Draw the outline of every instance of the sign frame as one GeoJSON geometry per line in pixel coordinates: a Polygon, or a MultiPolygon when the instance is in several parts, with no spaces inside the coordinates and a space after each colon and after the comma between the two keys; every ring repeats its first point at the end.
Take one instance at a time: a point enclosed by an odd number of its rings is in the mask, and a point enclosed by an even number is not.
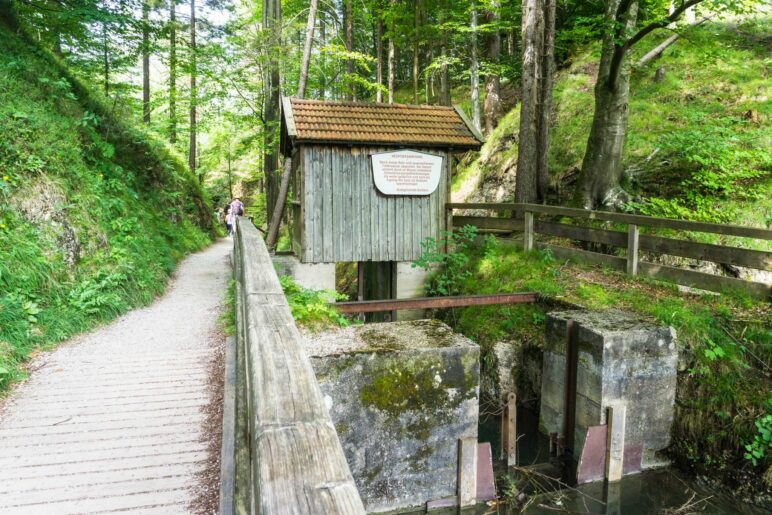
{"type": "Polygon", "coordinates": [[[409,196],[418,196],[427,197],[435,193],[440,185],[442,177],[442,171],[445,164],[446,156],[405,148],[407,149],[390,150],[368,154],[371,173],[376,190],[381,194],[392,197],[409,196]],[[383,176],[379,176],[379,172],[376,171],[376,166],[383,166],[380,163],[376,164],[376,158],[383,156],[384,157],[402,153],[408,153],[421,156],[424,161],[427,157],[432,161],[430,165],[432,168],[429,172],[429,176],[428,180],[423,182],[428,186],[422,188],[421,186],[415,187],[411,189],[409,186],[403,186],[404,191],[398,191],[399,185],[393,181],[389,181],[383,176]]]}

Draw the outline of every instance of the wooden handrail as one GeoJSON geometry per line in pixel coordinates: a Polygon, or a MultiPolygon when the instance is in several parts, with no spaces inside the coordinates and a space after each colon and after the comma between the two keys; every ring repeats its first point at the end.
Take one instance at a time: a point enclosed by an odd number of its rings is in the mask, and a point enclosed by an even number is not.
{"type": "Polygon", "coordinates": [[[541,214],[607,221],[651,227],[657,227],[689,231],[713,233],[718,234],[767,240],[772,240],[772,230],[768,229],[728,224],[721,224],[654,217],[612,212],[587,210],[567,207],[536,204],[514,203],[446,203],[446,209],[482,210],[501,211],[528,212],[541,214]]]}

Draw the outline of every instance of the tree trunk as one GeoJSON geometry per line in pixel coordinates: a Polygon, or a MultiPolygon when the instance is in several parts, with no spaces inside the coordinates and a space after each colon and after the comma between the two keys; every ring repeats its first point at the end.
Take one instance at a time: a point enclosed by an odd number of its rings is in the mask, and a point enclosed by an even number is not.
{"type": "Polygon", "coordinates": [[[471,100],[472,106],[472,122],[475,128],[479,131],[481,128],[481,117],[479,95],[479,70],[477,36],[477,12],[475,2],[472,2],[472,7],[470,12],[471,24],[471,38],[470,61],[471,100]]]}
{"type": "MultiPolygon", "coordinates": [[[[395,74],[395,53],[394,36],[396,28],[393,21],[390,30],[388,52],[388,103],[392,104],[394,100],[395,74]]],[[[394,8],[395,4],[395,0],[391,0],[391,7],[394,8]]]]}
{"type": "MultiPolygon", "coordinates": [[[[622,62],[617,66],[613,66],[615,53],[619,50],[614,40],[620,36],[610,30],[604,37],[600,64],[597,81],[594,89],[595,101],[594,116],[580,175],[577,199],[585,209],[593,209],[609,203],[609,195],[619,187],[622,175],[622,156],[628,120],[629,72],[629,58],[623,55],[622,62]]],[[[629,31],[635,26],[638,8],[638,0],[632,0],[627,11],[618,13],[620,4],[623,0],[607,0],[606,17],[629,31]]]]}
{"type": "Polygon", "coordinates": [[[414,36],[413,59],[413,71],[412,75],[413,81],[413,104],[419,104],[419,50],[420,52],[419,43],[419,37],[421,6],[420,0],[415,0],[414,19],[414,36]]]}
{"type": "Polygon", "coordinates": [[[147,0],[143,0],[142,5],[142,50],[143,90],[143,121],[146,125],[150,123],[150,53],[149,30],[149,6],[147,0]]]}
{"type": "Polygon", "coordinates": [[[381,3],[379,1],[377,5],[376,22],[376,59],[377,63],[376,74],[377,87],[376,94],[376,102],[380,103],[383,102],[383,51],[383,11],[381,3]]]}
{"type": "MultiPolygon", "coordinates": [[[[320,36],[320,43],[322,48],[326,48],[326,27],[325,12],[322,8],[318,13],[320,36]]],[[[322,101],[326,99],[326,73],[321,73],[319,93],[319,97],[322,101]]],[[[321,62],[321,68],[326,71],[326,59],[324,53],[321,53],[319,57],[321,62]]]]}
{"type": "Polygon", "coordinates": [[[522,30],[523,46],[522,69],[522,97],[520,117],[517,170],[516,178],[515,201],[519,203],[535,203],[538,199],[538,177],[537,173],[538,151],[538,126],[539,78],[541,66],[541,53],[543,37],[543,12],[541,8],[541,0],[523,0],[522,9],[522,30]]]}
{"type": "Polygon", "coordinates": [[[297,96],[299,98],[303,98],[305,93],[312,45],[316,20],[316,13],[318,0],[310,0],[310,3],[303,56],[301,64],[300,75],[297,96]]]}
{"type": "MultiPolygon", "coordinates": [[[[277,198],[269,225],[266,241],[266,245],[269,250],[272,250],[276,242],[281,224],[281,220],[289,189],[292,167],[292,158],[289,156],[285,158],[281,182],[277,198]]],[[[315,23],[315,17],[317,5],[317,0],[311,0],[311,4],[309,12],[303,58],[301,63],[300,78],[297,95],[297,98],[303,98],[305,91],[305,77],[307,77],[313,38],[315,23]]]]}
{"type": "Polygon", "coordinates": [[[281,4],[279,0],[263,0],[263,28],[269,32],[268,44],[265,49],[270,56],[264,80],[265,93],[264,98],[264,152],[263,167],[265,179],[266,217],[269,221],[273,212],[278,190],[279,149],[278,144],[280,139],[276,136],[280,114],[280,78],[279,65],[276,56],[281,40],[281,4]]]}
{"type": "MultiPolygon", "coordinates": [[[[345,42],[346,52],[352,52],[354,47],[353,37],[352,0],[344,0],[343,7],[343,18],[345,42]]],[[[351,79],[355,71],[355,64],[353,58],[348,58],[346,61],[346,73],[348,77],[348,82],[349,90],[346,95],[346,99],[349,101],[353,101],[356,97],[355,92],[356,85],[351,79]]]]}
{"type": "MultiPolygon", "coordinates": [[[[500,61],[501,41],[501,36],[498,28],[490,30],[486,36],[486,55],[489,65],[492,70],[486,74],[485,85],[484,114],[486,135],[490,135],[498,123],[501,116],[501,101],[500,80],[498,66],[500,61]]],[[[490,10],[486,11],[485,16],[485,20],[487,24],[496,24],[499,20],[499,10],[500,6],[498,0],[494,0],[490,5],[490,10]]]]}
{"type": "Polygon", "coordinates": [[[194,175],[196,175],[197,139],[197,87],[196,83],[197,77],[196,46],[196,28],[195,5],[195,0],[191,0],[190,7],[190,60],[191,64],[190,85],[190,106],[189,139],[189,168],[194,175]]]}
{"type": "Polygon", "coordinates": [[[103,52],[103,60],[104,88],[104,92],[105,96],[109,96],[109,80],[110,72],[109,49],[109,43],[107,30],[107,26],[104,21],[102,24],[103,52]]]}
{"type": "Polygon", "coordinates": [[[171,144],[175,144],[177,139],[176,97],[177,93],[176,81],[177,77],[177,58],[176,39],[177,33],[176,10],[176,0],[170,0],[169,20],[170,28],[169,80],[169,140],[171,144]]]}
{"type": "MultiPolygon", "coordinates": [[[[440,104],[448,106],[452,105],[449,71],[447,64],[447,34],[444,26],[440,30],[440,37],[441,55],[443,62],[440,72],[440,104]]],[[[440,23],[444,25],[447,15],[447,7],[444,0],[441,5],[440,19],[440,23]]]]}
{"type": "Polygon", "coordinates": [[[539,64],[541,68],[538,107],[537,164],[537,197],[540,202],[546,202],[548,186],[548,154],[550,143],[550,124],[553,86],[554,82],[554,53],[556,0],[543,0],[543,32],[542,51],[539,64]]]}

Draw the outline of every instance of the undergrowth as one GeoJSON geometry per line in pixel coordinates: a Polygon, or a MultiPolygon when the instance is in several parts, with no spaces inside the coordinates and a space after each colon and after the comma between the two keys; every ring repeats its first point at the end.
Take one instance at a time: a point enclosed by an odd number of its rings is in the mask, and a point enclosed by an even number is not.
{"type": "Polygon", "coordinates": [[[54,57],[36,47],[35,42],[0,22],[0,218],[0,393],[23,375],[23,363],[36,351],[96,326],[136,306],[147,304],[162,291],[179,258],[209,243],[210,210],[198,184],[179,157],[151,135],[133,126],[114,106],[108,107],[64,68],[54,57]]]}
{"type": "Polygon", "coordinates": [[[317,331],[333,326],[344,327],[350,325],[350,321],[336,310],[329,302],[337,300],[348,300],[345,295],[326,290],[314,290],[303,287],[293,280],[291,276],[281,275],[279,279],[294,318],[298,325],[312,331],[317,331]]]}

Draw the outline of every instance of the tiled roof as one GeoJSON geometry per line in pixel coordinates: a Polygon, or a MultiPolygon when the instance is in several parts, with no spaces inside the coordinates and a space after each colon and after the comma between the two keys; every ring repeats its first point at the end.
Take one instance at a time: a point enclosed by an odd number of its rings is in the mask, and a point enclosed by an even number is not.
{"type": "Polygon", "coordinates": [[[482,142],[464,118],[461,112],[452,107],[444,106],[424,106],[396,104],[340,102],[283,98],[283,123],[290,138],[296,143],[307,142],[378,144],[393,146],[407,145],[467,149],[478,149],[482,142]]]}

